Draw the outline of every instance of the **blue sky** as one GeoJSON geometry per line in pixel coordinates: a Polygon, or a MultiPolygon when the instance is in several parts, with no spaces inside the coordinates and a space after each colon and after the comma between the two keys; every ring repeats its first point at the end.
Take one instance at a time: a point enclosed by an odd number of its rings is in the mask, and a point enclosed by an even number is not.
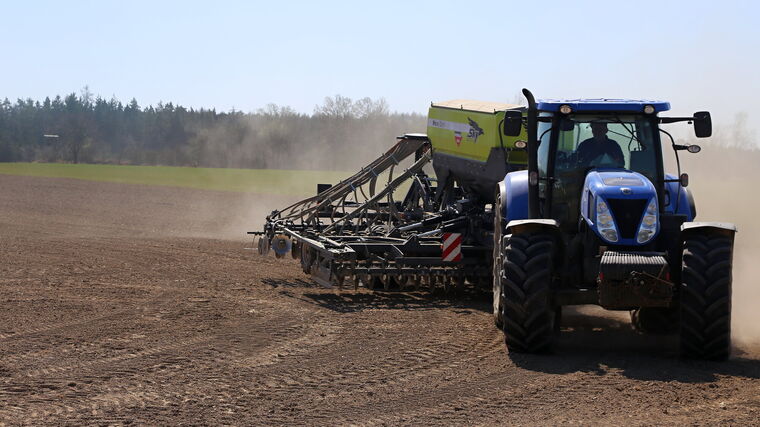
{"type": "Polygon", "coordinates": [[[48,95],[71,93],[87,85],[94,93],[127,101],[134,96],[143,105],[169,101],[188,106],[251,111],[273,102],[308,113],[328,95],[385,97],[393,110],[424,112],[431,101],[459,98],[512,102],[521,87],[530,87],[538,97],[622,97],[668,99],[678,114],[708,108],[718,122],[730,122],[738,111],[748,112],[752,127],[759,127],[754,106],[760,96],[760,23],[760,7],[750,1],[660,1],[624,2],[567,1],[563,2],[397,1],[369,2],[129,1],[3,2],[0,8],[0,97],[41,99],[48,95]]]}

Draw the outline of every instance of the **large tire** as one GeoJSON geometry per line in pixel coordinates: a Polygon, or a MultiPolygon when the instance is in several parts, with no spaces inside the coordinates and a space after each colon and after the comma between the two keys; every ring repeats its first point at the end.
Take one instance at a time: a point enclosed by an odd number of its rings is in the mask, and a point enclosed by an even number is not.
{"type": "Polygon", "coordinates": [[[525,234],[512,234],[506,238],[503,250],[503,265],[501,277],[502,298],[501,303],[505,342],[510,352],[532,353],[550,352],[554,337],[555,311],[551,304],[551,283],[553,272],[555,249],[553,236],[543,233],[527,233],[525,234]]]}
{"type": "Polygon", "coordinates": [[[493,229],[493,254],[492,261],[493,265],[492,274],[493,302],[493,314],[494,322],[497,328],[502,329],[503,327],[502,310],[500,304],[502,292],[501,281],[503,265],[503,253],[502,240],[504,224],[502,224],[503,220],[502,214],[503,210],[503,204],[500,190],[497,188],[495,196],[495,201],[493,205],[494,224],[493,229]]]}
{"type": "Polygon", "coordinates": [[[711,360],[726,360],[730,354],[731,344],[731,292],[733,239],[717,233],[711,233],[704,235],[692,235],[685,239],[684,243],[682,267],[682,282],[680,288],[680,353],[682,357],[711,360]]]}

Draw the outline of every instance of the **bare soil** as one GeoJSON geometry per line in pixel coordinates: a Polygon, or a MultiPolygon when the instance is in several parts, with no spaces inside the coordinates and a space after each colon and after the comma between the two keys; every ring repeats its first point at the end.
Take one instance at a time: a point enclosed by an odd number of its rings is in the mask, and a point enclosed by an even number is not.
{"type": "Polygon", "coordinates": [[[732,360],[722,363],[677,360],[675,338],[638,335],[631,329],[627,314],[584,308],[565,312],[556,353],[544,356],[508,355],[501,334],[491,323],[488,295],[472,292],[452,299],[420,293],[371,293],[362,289],[339,292],[318,287],[302,274],[294,260],[275,260],[243,249],[251,243],[243,233],[254,228],[268,209],[287,203],[287,199],[195,190],[0,175],[0,424],[231,424],[235,425],[356,424],[366,425],[501,424],[757,424],[760,416],[760,362],[750,348],[737,349],[732,360]]]}

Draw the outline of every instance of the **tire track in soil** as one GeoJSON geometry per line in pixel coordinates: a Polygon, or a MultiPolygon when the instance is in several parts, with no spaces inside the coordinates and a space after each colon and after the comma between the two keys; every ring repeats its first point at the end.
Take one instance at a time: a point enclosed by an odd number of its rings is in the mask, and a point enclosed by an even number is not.
{"type": "Polygon", "coordinates": [[[578,396],[592,394],[600,388],[596,385],[592,385],[585,374],[561,375],[547,376],[539,372],[523,371],[517,369],[485,372],[481,374],[447,384],[444,388],[437,388],[434,398],[417,394],[404,395],[402,399],[394,399],[384,404],[372,403],[356,409],[353,413],[371,415],[367,418],[342,417],[339,413],[328,415],[342,420],[338,423],[369,425],[424,424],[436,419],[443,423],[451,423],[453,419],[471,422],[500,424],[505,422],[505,413],[514,416],[522,413],[539,414],[545,409],[556,405],[557,399],[572,400],[578,396]]]}
{"type": "MultiPolygon", "coordinates": [[[[132,306],[74,321],[47,325],[18,332],[6,337],[4,341],[8,342],[15,339],[22,341],[16,345],[43,347],[41,349],[10,354],[2,354],[7,351],[7,347],[1,351],[2,361],[6,366],[21,366],[23,361],[32,359],[36,364],[60,361],[61,348],[51,347],[48,340],[33,339],[38,335],[55,332],[62,336],[71,330],[73,336],[81,336],[86,330],[102,329],[102,322],[119,323],[125,323],[133,317],[144,316],[161,311],[172,304],[176,290],[165,290],[156,295],[153,299],[134,301],[132,306]],[[45,359],[41,359],[41,355],[50,355],[45,359]]],[[[97,343],[90,340],[90,344],[97,343]]],[[[36,370],[28,370],[27,373],[36,370]]]]}
{"type": "MultiPolygon", "coordinates": [[[[348,375],[326,373],[320,376],[305,376],[298,374],[285,376],[267,377],[267,385],[278,385],[269,390],[291,392],[303,388],[324,387],[337,388],[342,391],[326,396],[335,397],[387,388],[429,376],[441,375],[445,372],[464,366],[472,360],[483,357],[483,350],[490,348],[490,353],[500,352],[499,339],[489,341],[477,341],[478,345],[470,346],[464,342],[459,345],[448,345],[440,342],[438,347],[427,346],[422,350],[409,351],[399,358],[389,356],[381,360],[372,370],[367,372],[360,370],[348,375]],[[440,362],[451,356],[458,357],[447,365],[439,366],[440,362]],[[474,357],[461,357],[470,352],[474,357]],[[375,373],[367,378],[368,372],[375,373]]],[[[154,402],[160,399],[167,400],[167,392],[157,393],[141,392],[137,395],[129,395],[129,387],[119,387],[120,392],[112,388],[106,391],[107,396],[120,396],[120,399],[111,399],[106,406],[99,398],[97,403],[87,402],[69,403],[57,406],[52,410],[46,411],[34,410],[41,418],[62,413],[79,413],[83,411],[98,410],[104,407],[113,408],[130,405],[147,405],[148,401],[154,402]]],[[[275,338],[269,346],[265,347],[269,354],[280,354],[276,359],[265,359],[247,368],[255,368],[279,362],[286,363],[289,358],[297,357],[297,353],[304,353],[304,349],[291,354],[287,352],[314,338],[302,335],[300,328],[291,326],[284,331],[298,332],[298,336],[291,340],[283,339],[288,333],[281,334],[282,338],[275,338]]],[[[182,401],[190,397],[208,399],[219,398],[215,393],[201,393],[202,388],[195,385],[173,386],[170,401],[182,401]]],[[[131,360],[135,357],[125,357],[96,361],[88,365],[131,360]]],[[[50,374],[60,372],[47,370],[34,373],[50,374]]],[[[244,361],[237,361],[236,366],[247,366],[244,361]]],[[[324,341],[311,344],[326,345],[330,342],[324,341]]],[[[162,381],[170,380],[173,376],[163,376],[162,381]]],[[[472,336],[479,335],[478,330],[468,334],[472,336]]],[[[310,360],[314,363],[322,364],[322,360],[310,360]]],[[[228,360],[214,359],[212,363],[228,360]]],[[[317,336],[321,337],[325,333],[321,332],[317,336]]],[[[261,390],[255,386],[253,390],[261,390]]],[[[178,371],[174,376],[181,375],[178,371]]]]}
{"type": "MultiPolygon", "coordinates": [[[[132,301],[132,307],[110,312],[104,315],[97,315],[71,322],[48,325],[5,335],[0,334],[0,339],[8,341],[14,338],[29,338],[30,336],[53,332],[65,333],[68,329],[74,329],[79,334],[85,329],[96,329],[102,327],[98,322],[106,320],[112,323],[128,318],[127,314],[133,314],[137,316],[148,316],[154,313],[162,311],[177,300],[172,298],[173,294],[178,294],[179,290],[175,288],[168,288],[171,289],[157,295],[153,301],[143,299],[132,301]],[[145,309],[140,310],[144,305],[145,309]]],[[[48,342],[41,342],[37,345],[44,346],[40,350],[4,355],[0,352],[3,363],[7,366],[22,366],[24,361],[32,359],[37,364],[60,360],[55,353],[61,350],[54,348],[50,348],[48,342]],[[47,361],[41,358],[47,355],[47,361]]],[[[217,297],[225,297],[230,301],[245,305],[246,301],[240,301],[239,297],[231,294],[222,292],[213,294],[217,297]]],[[[114,338],[110,337],[97,341],[89,341],[89,345],[96,345],[108,342],[114,338]]],[[[123,301],[115,298],[101,299],[97,300],[118,303],[123,303],[123,301]]],[[[40,370],[41,375],[56,372],[55,368],[49,372],[45,369],[40,370]]],[[[38,370],[28,370],[28,376],[38,376],[34,372],[38,370]]],[[[161,288],[144,286],[144,288],[154,291],[161,288]]],[[[76,301],[81,301],[82,299],[70,296],[69,300],[76,301]]]]}
{"type": "Polygon", "coordinates": [[[55,377],[65,372],[74,370],[83,371],[90,370],[100,365],[107,365],[112,366],[124,362],[170,352],[182,348],[187,347],[204,342],[210,341],[212,337],[201,335],[177,341],[170,344],[158,345],[149,346],[147,349],[131,353],[92,360],[74,362],[70,362],[62,365],[46,368],[35,369],[21,372],[20,375],[31,377],[45,376],[46,377],[55,377]]]}
{"type": "MultiPolygon", "coordinates": [[[[210,393],[201,391],[207,388],[198,383],[184,384],[180,387],[172,386],[169,393],[163,391],[159,393],[142,392],[138,395],[131,395],[129,391],[130,387],[123,387],[108,390],[108,396],[121,396],[117,399],[111,399],[106,406],[98,399],[100,403],[96,405],[90,402],[81,402],[75,406],[67,405],[58,408],[54,411],[41,413],[41,417],[63,411],[76,413],[81,411],[100,410],[105,407],[114,408],[119,406],[136,405],[144,407],[150,402],[164,401],[173,402],[183,401],[192,398],[204,400],[216,400],[220,402],[229,402],[234,401],[230,396],[218,393],[215,389],[210,393]]],[[[367,387],[357,390],[346,390],[334,396],[340,396],[366,390],[388,387],[429,375],[433,375],[443,372],[446,368],[455,369],[460,365],[466,364],[470,361],[466,359],[452,362],[448,367],[429,367],[423,371],[414,366],[409,366],[403,370],[413,372],[411,376],[386,383],[367,387]]],[[[394,361],[388,357],[388,363],[380,363],[381,367],[373,370],[383,373],[385,377],[400,373],[396,371],[388,371],[383,367],[404,364],[405,360],[417,359],[420,363],[426,363],[442,352],[429,351],[422,356],[415,356],[394,361]]],[[[316,380],[302,382],[292,381],[280,377],[275,381],[286,381],[287,385],[286,389],[305,390],[309,389],[309,383],[314,384],[316,380]]],[[[346,383],[341,381],[345,377],[332,375],[332,377],[320,377],[320,380],[338,380],[327,384],[332,387],[342,387],[358,383],[350,381],[346,383]]],[[[493,352],[498,352],[497,344],[494,339],[490,344],[493,352]]],[[[283,351],[281,346],[275,346],[274,348],[266,347],[271,351],[283,351]]],[[[251,387],[251,392],[261,391],[255,387],[251,387]]],[[[449,353],[456,353],[459,349],[454,349],[449,353]]],[[[283,342],[292,345],[293,341],[285,341],[283,342]]],[[[355,375],[362,375],[364,372],[356,372],[355,375]]],[[[471,348],[472,351],[478,351],[478,348],[471,348]]],[[[172,377],[163,377],[164,381],[172,377]]],[[[359,385],[362,377],[358,377],[359,385]]],[[[321,345],[328,345],[324,341],[321,345]]],[[[299,341],[300,337],[293,340],[299,341]]],[[[369,383],[374,382],[370,378],[369,383]]]]}
{"type": "MultiPolygon", "coordinates": [[[[55,323],[27,329],[9,334],[0,334],[0,341],[6,341],[15,339],[26,338],[33,335],[38,335],[58,331],[71,329],[79,326],[93,324],[103,320],[111,320],[128,317],[127,314],[135,313],[135,307],[128,307],[115,311],[109,311],[105,313],[97,315],[66,322],[55,323]]],[[[168,302],[169,296],[173,291],[165,291],[156,296],[155,301],[150,301],[142,300],[134,303],[135,305],[152,304],[160,304],[168,302]]]]}
{"type": "MultiPolygon", "coordinates": [[[[37,404],[9,411],[0,410],[0,419],[10,416],[27,416],[33,419],[44,419],[65,414],[77,414],[95,412],[127,406],[145,407],[156,402],[163,402],[162,406],[191,399],[212,400],[233,400],[229,393],[220,393],[216,390],[203,392],[208,388],[206,384],[198,382],[186,383],[171,386],[171,392],[165,389],[166,383],[173,379],[183,379],[187,373],[180,370],[161,376],[162,384],[160,391],[143,390],[141,372],[144,362],[135,366],[127,366],[107,371],[107,378],[118,378],[120,385],[116,387],[108,387],[93,396],[98,386],[94,385],[85,394],[80,390],[81,399],[61,403],[61,396],[52,389],[49,396],[37,394],[27,400],[37,404]]],[[[49,368],[30,371],[24,374],[31,377],[39,376],[53,377],[64,372],[75,370],[89,370],[100,365],[112,366],[133,361],[201,343],[221,344],[215,347],[222,347],[230,342],[230,338],[244,333],[247,339],[258,332],[260,336],[271,332],[269,325],[261,324],[258,331],[252,330],[241,331],[237,334],[228,333],[196,337],[176,343],[155,347],[136,353],[49,368]]],[[[289,355],[307,350],[299,348],[299,344],[327,345],[337,329],[333,326],[318,325],[320,330],[304,334],[304,329],[314,329],[316,325],[300,325],[291,320],[290,325],[282,321],[273,323],[289,325],[281,330],[272,333],[273,339],[256,353],[279,355],[285,353],[289,355]]],[[[221,363],[228,364],[236,360],[226,355],[214,357],[197,357],[192,360],[196,363],[205,364],[205,369],[214,370],[221,363]]],[[[9,386],[0,386],[0,396],[14,392],[27,391],[26,388],[13,384],[9,386]]]]}
{"type": "MultiPolygon", "coordinates": [[[[267,391],[278,394],[288,394],[303,388],[324,388],[329,390],[324,397],[331,398],[351,395],[359,392],[366,393],[393,387],[427,377],[439,376],[487,356],[504,350],[499,347],[500,339],[470,341],[456,335],[451,342],[438,341],[398,354],[383,355],[362,369],[354,368],[348,371],[342,371],[335,364],[335,354],[329,352],[321,357],[312,357],[305,361],[298,359],[283,361],[292,363],[298,367],[278,370],[270,375],[262,374],[259,383],[267,391]],[[312,368],[324,366],[330,364],[336,369],[316,373],[312,368]]],[[[360,359],[366,349],[366,342],[363,346],[343,347],[341,353],[342,358],[353,361],[358,354],[360,359]]],[[[473,332],[470,336],[483,337],[473,332]]]]}

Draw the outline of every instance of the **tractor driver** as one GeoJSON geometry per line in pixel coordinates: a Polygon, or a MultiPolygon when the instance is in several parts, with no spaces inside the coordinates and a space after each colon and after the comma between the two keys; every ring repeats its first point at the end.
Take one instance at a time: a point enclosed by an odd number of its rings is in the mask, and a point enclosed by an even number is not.
{"type": "MultiPolygon", "coordinates": [[[[585,140],[580,143],[576,151],[579,162],[584,165],[591,165],[592,161],[607,155],[616,167],[624,167],[624,155],[618,143],[614,140],[607,137],[608,128],[607,123],[601,122],[591,122],[591,128],[593,137],[585,140]]],[[[604,163],[609,163],[609,159],[608,161],[604,163]]]]}

